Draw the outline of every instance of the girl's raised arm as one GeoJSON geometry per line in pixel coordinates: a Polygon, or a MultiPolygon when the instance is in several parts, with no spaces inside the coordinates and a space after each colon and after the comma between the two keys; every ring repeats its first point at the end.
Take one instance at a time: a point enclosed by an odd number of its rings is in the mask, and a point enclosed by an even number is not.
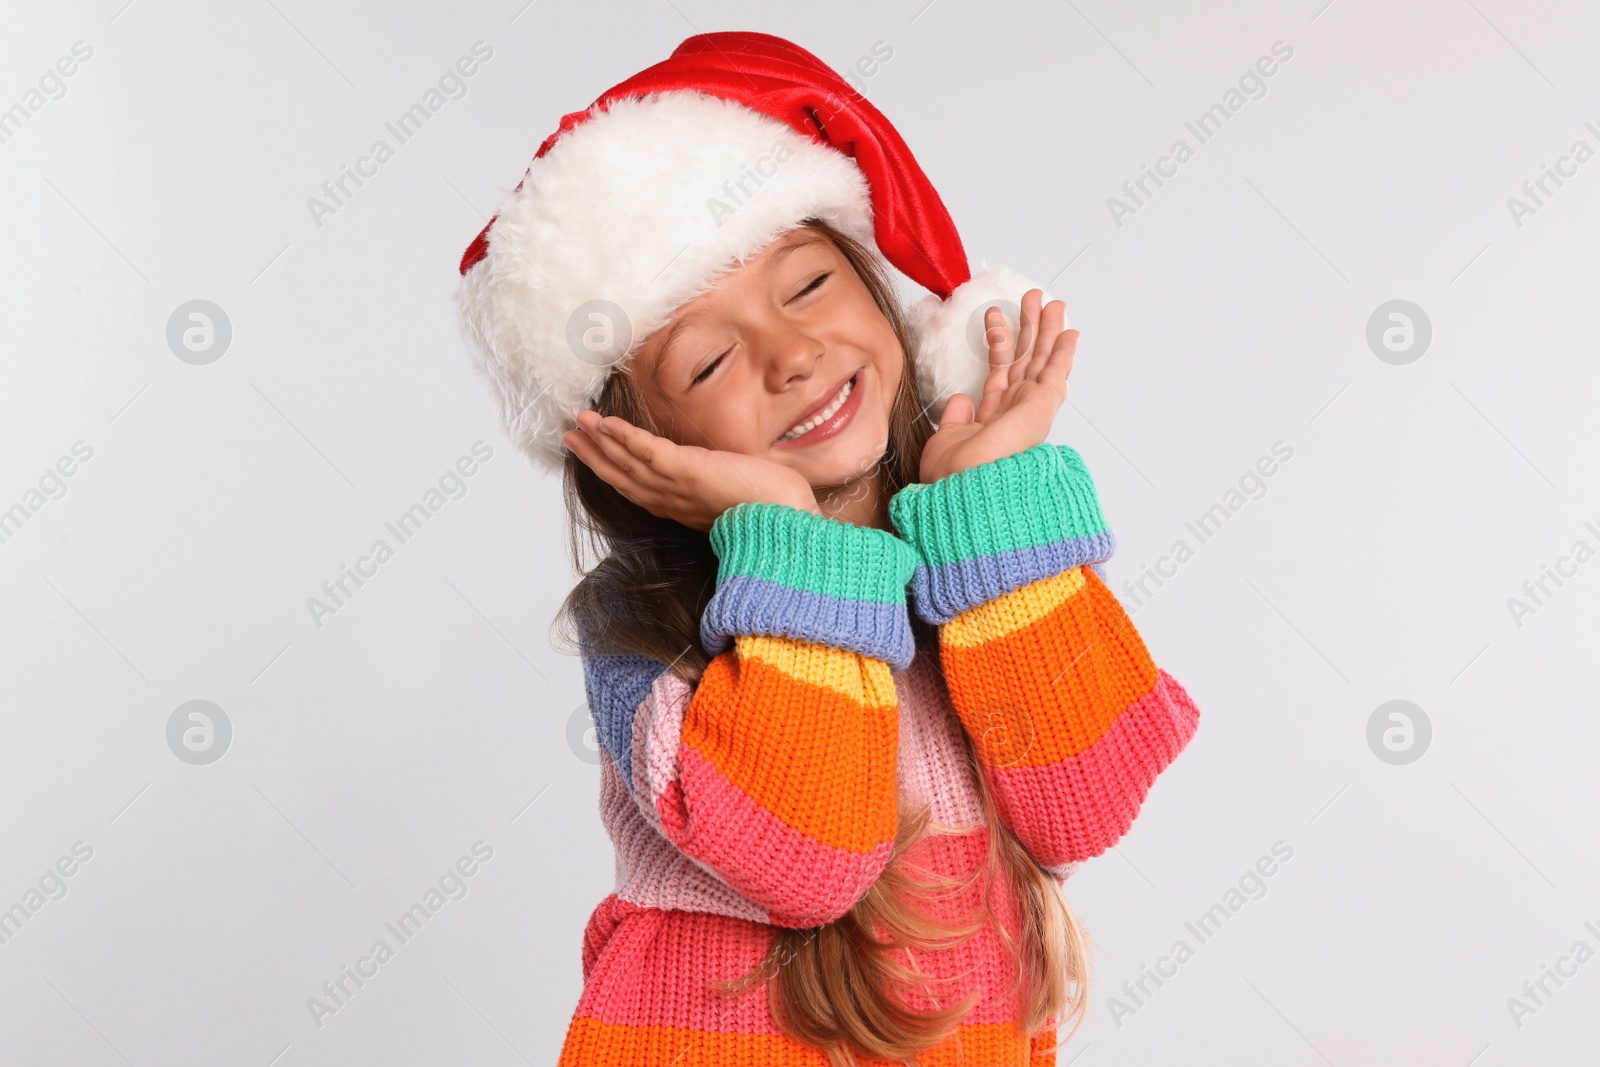
{"type": "Polygon", "coordinates": [[[890,533],[775,502],[745,502],[723,511],[708,531],[720,564],[716,590],[701,620],[701,643],[714,657],[693,687],[653,658],[619,655],[584,657],[586,686],[602,742],[646,818],[679,850],[765,912],[764,922],[807,928],[836,920],[863,896],[888,862],[897,829],[895,768],[898,742],[898,706],[891,671],[908,667],[915,653],[905,592],[916,562],[910,546],[890,533]]]}
{"type": "Polygon", "coordinates": [[[919,554],[911,591],[919,616],[940,626],[941,664],[953,703],[970,734],[996,797],[999,812],[1040,864],[1062,878],[1074,863],[1104,852],[1128,830],[1154,780],[1186,745],[1198,725],[1198,711],[1178,681],[1156,666],[1125,611],[1094,568],[1110,557],[1115,543],[1101,513],[1092,480],[1075,449],[1047,442],[898,492],[889,503],[892,523],[919,554]]]}

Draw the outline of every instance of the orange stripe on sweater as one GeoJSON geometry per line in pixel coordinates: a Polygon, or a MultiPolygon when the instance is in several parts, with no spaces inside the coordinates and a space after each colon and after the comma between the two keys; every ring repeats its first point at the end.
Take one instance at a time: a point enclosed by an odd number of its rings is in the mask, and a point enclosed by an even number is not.
{"type": "Polygon", "coordinates": [[[729,782],[789,826],[824,845],[865,854],[894,838],[897,825],[895,768],[898,739],[898,708],[892,676],[887,664],[872,657],[798,639],[738,635],[734,648],[715,657],[705,671],[686,712],[680,738],[713,765],[729,782]]]}
{"type": "Polygon", "coordinates": [[[966,639],[983,632],[987,638],[971,644],[944,641],[941,631],[941,658],[951,698],[986,763],[998,766],[1041,767],[1081,753],[1100,739],[1118,715],[1155,687],[1158,671],[1141,638],[1117,600],[1093,571],[1079,566],[1052,578],[1038,580],[963,614],[948,624],[966,639]],[[981,611],[986,619],[976,627],[972,621],[981,611]]]}
{"type": "MultiPolygon", "coordinates": [[[[726,1067],[761,1064],[765,1067],[825,1067],[829,1062],[825,1053],[783,1035],[708,1032],[656,1026],[620,1026],[582,1017],[572,1020],[557,1067],[726,1067]]],[[[918,1056],[918,1063],[927,1067],[1032,1067],[1052,1061],[1036,1051],[1053,1037],[1048,1030],[1032,1040],[1020,1032],[1014,1023],[961,1025],[949,1038],[918,1056]]],[[[862,1059],[863,1067],[887,1067],[886,1061],[862,1059]]]]}

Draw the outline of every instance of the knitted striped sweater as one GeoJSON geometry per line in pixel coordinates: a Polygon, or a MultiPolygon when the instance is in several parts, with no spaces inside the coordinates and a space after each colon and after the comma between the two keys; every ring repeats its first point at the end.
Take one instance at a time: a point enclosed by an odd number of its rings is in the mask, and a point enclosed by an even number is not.
{"type": "MultiPolygon", "coordinates": [[[[942,874],[963,873],[982,861],[988,843],[980,796],[960,731],[969,732],[1001,817],[1039,864],[1063,881],[1077,863],[1104,852],[1127,831],[1155,778],[1188,743],[1199,713],[1179,683],[1158,667],[1097,569],[1114,549],[1089,475],[1073,448],[1047,443],[895,494],[888,507],[894,534],[779,504],[743,503],[727,510],[709,530],[719,565],[717,588],[701,620],[701,642],[714,658],[693,686],[655,659],[628,655],[584,656],[585,685],[603,752],[601,810],[616,851],[616,889],[592,914],[582,944],[584,987],[562,1049],[560,1067],[634,1067],[826,1064],[825,1054],[784,1036],[771,1017],[762,985],[730,998],[711,985],[750,972],[765,956],[777,927],[811,928],[840,918],[865,894],[892,854],[899,798],[931,805],[934,826],[907,857],[942,874]],[[939,659],[916,655],[908,611],[939,627],[939,659]]],[[[914,963],[942,988],[905,994],[916,1005],[948,1004],[980,986],[983,994],[954,1035],[919,1059],[923,1064],[1036,1065],[1053,1062],[1050,1029],[1031,1038],[1018,1030],[1019,1000],[1003,996],[1016,973],[992,925],[956,948],[918,955],[914,963]]],[[[1016,930],[1015,899],[1002,883],[995,898],[1001,919],[1016,930]]],[[[947,905],[970,910],[977,895],[947,905]]]]}

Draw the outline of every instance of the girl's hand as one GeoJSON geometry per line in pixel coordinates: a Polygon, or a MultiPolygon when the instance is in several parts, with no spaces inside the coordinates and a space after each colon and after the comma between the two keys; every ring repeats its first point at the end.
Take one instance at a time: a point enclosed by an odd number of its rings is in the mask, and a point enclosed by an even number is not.
{"type": "Polygon", "coordinates": [[[670,519],[697,530],[708,531],[716,518],[733,505],[744,502],[773,502],[821,513],[810,484],[800,473],[777,462],[754,456],[679,444],[634,425],[618,416],[602,416],[589,409],[578,415],[579,428],[563,433],[562,441],[591,469],[628,499],[659,517],[670,519]]]}
{"type": "Polygon", "coordinates": [[[1032,289],[1021,298],[1020,338],[1014,343],[1004,317],[996,307],[986,312],[985,323],[991,369],[975,412],[971,397],[959,392],[948,400],[936,433],[927,442],[920,461],[920,480],[926,484],[968,468],[1019,452],[1044,442],[1065,396],[1079,331],[1064,330],[1065,304],[1057,299],[1041,310],[1042,290],[1032,289]]]}

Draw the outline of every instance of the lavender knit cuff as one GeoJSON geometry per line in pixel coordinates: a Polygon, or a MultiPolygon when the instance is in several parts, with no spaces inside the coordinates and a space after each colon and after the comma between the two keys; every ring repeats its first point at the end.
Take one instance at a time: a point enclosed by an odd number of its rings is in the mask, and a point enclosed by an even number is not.
{"type": "Polygon", "coordinates": [[[929,623],[945,623],[967,610],[1030,583],[1085,564],[1095,567],[1111,556],[1115,543],[1102,515],[1092,481],[1078,453],[1069,446],[1047,443],[964,470],[934,482],[909,485],[894,495],[889,505],[892,524],[920,555],[912,581],[912,597],[918,614],[929,623]]]}
{"type": "Polygon", "coordinates": [[[734,634],[760,634],[794,637],[868,655],[886,661],[895,672],[911,665],[916,650],[909,620],[906,587],[916,566],[916,552],[891,532],[849,523],[783,504],[747,501],[728,509],[714,521],[710,530],[711,545],[719,560],[718,587],[701,619],[702,646],[713,657],[731,645],[734,634]]]}

